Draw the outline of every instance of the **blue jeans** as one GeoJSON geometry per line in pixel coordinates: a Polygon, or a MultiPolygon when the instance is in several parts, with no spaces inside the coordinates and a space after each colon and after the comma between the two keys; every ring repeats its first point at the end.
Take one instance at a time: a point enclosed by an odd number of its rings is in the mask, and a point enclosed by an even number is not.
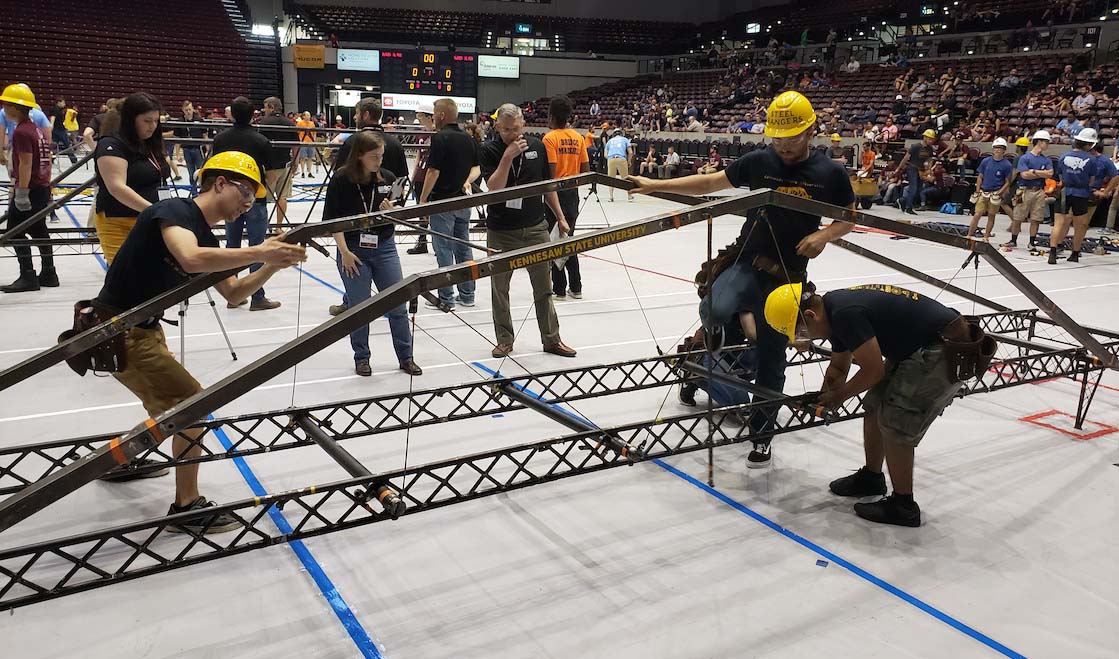
{"type": "MultiPolygon", "coordinates": [[[[756,349],[747,349],[732,359],[725,354],[716,359],[714,368],[711,367],[711,360],[709,355],[704,355],[702,364],[714,371],[733,375],[747,381],[753,379],[755,373],[756,349]]],[[[700,379],[695,382],[699,388],[707,392],[716,405],[721,406],[744,404],[749,402],[749,393],[743,389],[714,380],[700,379]]]]}
{"type": "Polygon", "coordinates": [[[909,182],[904,191],[903,200],[903,210],[913,210],[915,201],[919,196],[923,183],[916,169],[910,169],[908,175],[909,182]]]}
{"type": "MultiPolygon", "coordinates": [[[[764,307],[767,296],[776,287],[776,283],[767,275],[744,263],[736,263],[725,270],[716,278],[707,297],[701,301],[699,311],[704,327],[710,328],[738,323],[738,314],[749,312],[754,315],[758,336],[756,355],[757,361],[756,384],[776,392],[782,392],[785,380],[787,337],[772,328],[765,320],[764,307]]],[[[755,433],[765,431],[773,425],[761,412],[751,415],[750,426],[755,433]]]]}
{"type": "MultiPolygon", "coordinates": [[[[371,297],[371,288],[373,284],[380,291],[402,280],[402,269],[394,238],[390,237],[380,241],[376,248],[349,247],[359,261],[357,275],[352,277],[345,273],[342,267],[340,252],[337,258],[337,265],[346,293],[348,305],[356,306],[371,297]]],[[[412,336],[407,317],[406,305],[402,304],[386,313],[396,355],[401,364],[412,358],[412,336]]],[[[355,361],[370,359],[369,336],[369,324],[364,324],[349,335],[355,361]]]]}
{"type": "MultiPolygon", "coordinates": [[[[52,134],[52,139],[59,153],[71,147],[69,134],[52,134]]],[[[66,154],[72,164],[77,164],[77,159],[72,149],[66,154]]]]}
{"type": "MultiPolygon", "coordinates": [[[[249,246],[259,245],[264,241],[267,229],[267,207],[263,204],[254,204],[251,209],[242,215],[236,220],[226,224],[226,248],[240,248],[243,233],[247,230],[249,246]]],[[[263,287],[252,294],[251,299],[255,302],[265,299],[265,291],[263,287]]],[[[250,272],[255,272],[263,265],[259,263],[254,263],[249,268],[250,272]]]]}
{"type": "MultiPolygon", "coordinates": [[[[430,230],[441,234],[450,235],[463,240],[469,240],[469,223],[472,211],[468,208],[444,213],[434,214],[429,217],[430,230]]],[[[443,268],[473,260],[472,249],[468,246],[437,235],[431,235],[431,241],[439,267],[443,268]]],[[[476,284],[472,279],[457,285],[460,297],[467,301],[474,301],[476,284]]],[[[454,289],[450,287],[439,288],[440,301],[454,307],[454,289]]]]}
{"type": "Polygon", "coordinates": [[[195,178],[195,172],[200,169],[203,163],[203,159],[200,148],[194,147],[185,147],[182,149],[187,169],[190,188],[190,193],[192,197],[198,195],[197,184],[195,178]]]}

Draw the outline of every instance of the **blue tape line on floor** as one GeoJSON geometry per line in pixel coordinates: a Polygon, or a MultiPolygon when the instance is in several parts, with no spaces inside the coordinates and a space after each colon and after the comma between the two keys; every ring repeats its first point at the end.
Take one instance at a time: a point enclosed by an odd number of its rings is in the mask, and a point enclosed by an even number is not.
{"type": "MultiPolygon", "coordinates": [[[[770,529],[876,586],[1005,656],[1014,659],[1026,659],[1024,656],[927,603],[803,537],[789,530],[716,489],[659,459],[653,459],[652,463],[709,494],[770,529]]],[[[548,404],[572,417],[593,425],[593,423],[553,403],[548,404]]],[[[479,362],[473,362],[474,366],[494,376],[499,374],[479,362]]],[[[519,385],[515,385],[522,391],[544,401],[541,395],[519,385]]]]}
{"type": "MultiPolygon", "coordinates": [[[[305,544],[300,539],[287,543],[318,587],[321,592],[363,656],[369,659],[380,659],[382,655],[374,642],[305,544]]],[[[239,456],[232,459],[254,495],[263,496],[269,494],[245,460],[239,456]]],[[[269,515],[282,534],[289,534],[293,532],[293,528],[281,511],[274,506],[270,506],[268,510],[269,515]]],[[[213,431],[225,450],[230,450],[234,447],[225,432],[219,427],[213,431]]],[[[211,414],[207,419],[214,419],[211,414]]]]}
{"type": "Polygon", "coordinates": [[[346,291],[317,276],[305,269],[299,266],[295,266],[295,269],[306,275],[313,280],[327,287],[340,294],[344,295],[346,291]]]}

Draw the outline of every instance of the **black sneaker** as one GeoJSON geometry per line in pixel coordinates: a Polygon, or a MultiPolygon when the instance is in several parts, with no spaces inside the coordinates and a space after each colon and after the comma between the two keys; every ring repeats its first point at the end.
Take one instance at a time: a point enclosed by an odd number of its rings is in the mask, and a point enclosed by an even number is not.
{"type": "Polygon", "coordinates": [[[836,495],[848,497],[881,496],[886,494],[886,488],[885,477],[883,473],[875,473],[864,467],[845,477],[832,481],[829,486],[830,491],[836,495]]]}
{"type": "Polygon", "coordinates": [[[910,527],[919,527],[921,523],[921,516],[919,506],[914,502],[910,505],[903,504],[893,496],[887,496],[875,502],[854,504],[854,512],[861,518],[878,523],[910,527]]]}
{"type": "Polygon", "coordinates": [[[751,469],[764,468],[769,466],[771,462],[771,445],[768,443],[754,443],[752,451],[748,454],[746,466],[751,469]]]}
{"type": "Polygon", "coordinates": [[[691,407],[695,407],[697,404],[695,397],[698,387],[694,382],[687,382],[680,385],[678,395],[678,399],[681,404],[691,407]]]}
{"type": "Polygon", "coordinates": [[[1072,251],[1070,255],[1066,260],[1068,262],[1080,262],[1080,251],[1072,251]]]}
{"type": "Polygon", "coordinates": [[[169,473],[169,468],[165,466],[149,470],[144,469],[161,463],[151,459],[143,458],[136,458],[126,464],[116,467],[98,478],[103,481],[116,483],[163,476],[169,473]]]}
{"type": "MultiPolygon", "coordinates": [[[[201,515],[167,527],[168,532],[176,533],[209,534],[227,532],[245,525],[231,515],[225,514],[212,513],[201,515]]],[[[197,511],[215,507],[215,504],[200,496],[189,504],[181,507],[174,503],[169,507],[168,515],[192,511],[197,511]]]]}
{"type": "Polygon", "coordinates": [[[418,243],[414,246],[406,250],[406,253],[411,255],[426,254],[428,253],[428,247],[426,242],[422,243],[418,243]]]}
{"type": "Polygon", "coordinates": [[[1057,265],[1057,248],[1050,248],[1047,264],[1052,265],[1057,265]]]}

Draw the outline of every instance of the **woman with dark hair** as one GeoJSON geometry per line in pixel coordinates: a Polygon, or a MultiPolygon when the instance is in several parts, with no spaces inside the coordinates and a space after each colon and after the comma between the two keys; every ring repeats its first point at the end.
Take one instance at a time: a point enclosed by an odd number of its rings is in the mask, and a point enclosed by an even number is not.
{"type": "Polygon", "coordinates": [[[95,153],[95,171],[98,189],[96,204],[95,223],[103,255],[107,263],[111,262],[133,226],[139,213],[159,200],[159,189],[172,172],[167,158],[159,125],[162,107],[155,98],[144,92],[136,92],[124,98],[119,108],[119,124],[113,133],[103,135],[97,142],[95,153]]]}
{"type": "MultiPolygon", "coordinates": [[[[322,221],[392,210],[401,189],[393,184],[397,177],[381,167],[385,146],[383,138],[376,131],[363,131],[354,134],[348,141],[350,148],[346,160],[333,176],[326,191],[322,221]]],[[[373,284],[380,291],[402,280],[402,269],[394,238],[394,225],[389,221],[365,229],[333,234],[338,250],[337,264],[346,292],[346,302],[351,308],[369,299],[373,284]]],[[[401,304],[386,314],[400,370],[414,376],[423,374],[413,360],[412,339],[405,305],[401,304]]],[[[350,341],[354,352],[355,372],[360,376],[370,376],[369,324],[364,324],[350,334],[350,341]]]]}

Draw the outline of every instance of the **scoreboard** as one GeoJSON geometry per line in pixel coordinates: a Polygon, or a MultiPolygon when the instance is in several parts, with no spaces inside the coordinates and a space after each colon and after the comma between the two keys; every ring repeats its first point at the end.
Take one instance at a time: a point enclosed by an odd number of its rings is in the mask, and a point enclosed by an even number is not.
{"type": "Polygon", "coordinates": [[[400,94],[417,94],[437,96],[475,97],[477,93],[477,59],[475,55],[435,51],[385,51],[380,53],[380,66],[383,91],[400,94]]]}

